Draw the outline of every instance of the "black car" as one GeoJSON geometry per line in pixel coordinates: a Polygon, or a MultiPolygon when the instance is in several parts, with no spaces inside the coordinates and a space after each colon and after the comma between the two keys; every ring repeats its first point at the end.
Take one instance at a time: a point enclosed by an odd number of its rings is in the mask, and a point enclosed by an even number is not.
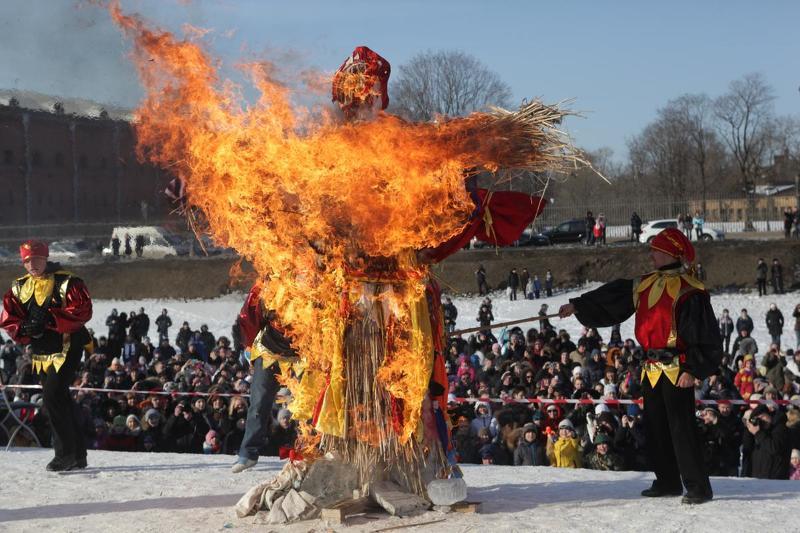
{"type": "Polygon", "coordinates": [[[535,232],[529,229],[526,229],[515,244],[515,246],[523,247],[532,246],[547,246],[551,244],[550,240],[547,237],[540,233],[535,232]]]}
{"type": "Polygon", "coordinates": [[[573,219],[562,223],[554,227],[541,232],[541,236],[545,237],[549,242],[549,244],[563,243],[580,242],[584,240],[586,236],[585,220],[581,219],[573,219]]]}

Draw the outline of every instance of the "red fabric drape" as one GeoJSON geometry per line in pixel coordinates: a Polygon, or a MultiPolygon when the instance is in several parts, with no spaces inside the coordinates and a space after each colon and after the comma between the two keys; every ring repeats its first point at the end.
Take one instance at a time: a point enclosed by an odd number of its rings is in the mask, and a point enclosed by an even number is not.
{"type": "Polygon", "coordinates": [[[544,208],[546,202],[541,197],[528,195],[523,193],[503,191],[489,193],[487,189],[477,189],[476,194],[479,201],[479,208],[464,228],[461,233],[439,245],[430,252],[430,256],[437,263],[461,249],[474,237],[486,242],[500,246],[507,246],[517,240],[524,230],[544,208]],[[486,224],[490,220],[491,226],[486,224]]]}
{"type": "Polygon", "coordinates": [[[254,285],[251,289],[239,313],[238,318],[239,329],[241,335],[242,345],[247,347],[251,346],[256,336],[267,324],[262,307],[260,299],[261,285],[254,285]]]}

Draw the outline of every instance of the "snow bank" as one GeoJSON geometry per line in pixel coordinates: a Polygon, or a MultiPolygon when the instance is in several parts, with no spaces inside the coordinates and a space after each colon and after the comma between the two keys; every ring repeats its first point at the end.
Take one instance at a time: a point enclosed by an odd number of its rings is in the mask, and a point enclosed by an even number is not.
{"type": "MultiPolygon", "coordinates": [[[[229,470],[233,457],[224,456],[134,453],[90,451],[88,470],[63,474],[48,473],[43,468],[52,455],[50,450],[19,449],[0,453],[0,465],[5,479],[0,494],[0,530],[19,532],[60,531],[171,532],[223,531],[261,532],[274,530],[261,523],[260,516],[236,519],[232,506],[249,487],[275,474],[282,467],[278,460],[263,458],[256,468],[234,476],[229,470]]],[[[679,498],[643,499],[638,493],[652,482],[652,474],[629,472],[605,472],[537,467],[467,466],[463,469],[469,488],[469,500],[482,502],[481,514],[440,514],[432,511],[412,518],[360,517],[346,531],[366,531],[445,518],[445,521],[412,530],[433,532],[500,531],[640,532],[645,531],[797,531],[797,522],[792,510],[800,506],[800,482],[727,478],[711,478],[716,500],[698,507],[681,506],[679,498]]],[[[325,530],[320,520],[279,527],[281,531],[290,533],[325,530]]]]}

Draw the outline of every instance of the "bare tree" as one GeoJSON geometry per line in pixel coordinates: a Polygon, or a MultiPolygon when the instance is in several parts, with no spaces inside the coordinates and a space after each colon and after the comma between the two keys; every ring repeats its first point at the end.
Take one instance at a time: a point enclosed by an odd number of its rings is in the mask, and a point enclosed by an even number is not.
{"type": "Polygon", "coordinates": [[[691,165],[690,145],[684,127],[683,118],[675,106],[668,106],[659,110],[656,120],[646,126],[643,132],[629,141],[629,151],[634,175],[643,181],[646,187],[659,192],[669,200],[675,210],[683,210],[689,190],[691,165]]]}
{"type": "Polygon", "coordinates": [[[741,79],[731,82],[728,93],[721,96],[716,100],[714,110],[718,123],[718,129],[736,163],[747,199],[744,224],[746,230],[754,230],[752,221],[755,213],[755,191],[756,181],[761,174],[769,154],[773,116],[773,91],[760,74],[749,74],[741,79]]]}
{"type": "Polygon", "coordinates": [[[722,149],[721,144],[713,127],[713,102],[706,94],[686,94],[668,103],[667,107],[674,110],[685,134],[690,147],[689,156],[694,163],[701,192],[703,212],[707,212],[707,198],[710,181],[717,176],[712,176],[713,163],[720,158],[722,149]]]}
{"type": "Polygon", "coordinates": [[[392,89],[394,110],[410,120],[421,121],[430,121],[437,115],[462,116],[491,105],[508,107],[511,97],[511,89],[497,75],[475,57],[459,51],[427,51],[417,55],[399,68],[399,75],[392,89]]]}

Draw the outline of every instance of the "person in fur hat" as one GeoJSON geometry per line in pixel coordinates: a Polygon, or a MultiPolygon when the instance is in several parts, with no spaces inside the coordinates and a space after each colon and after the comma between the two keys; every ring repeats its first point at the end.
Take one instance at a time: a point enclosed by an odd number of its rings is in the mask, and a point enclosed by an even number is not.
{"type": "Polygon", "coordinates": [[[635,316],[634,331],[645,355],[641,379],[646,423],[647,447],[656,478],[651,487],[642,492],[643,497],[680,496],[686,488],[682,503],[697,504],[710,501],[714,496],[705,467],[695,419],[694,379],[704,380],[717,372],[722,360],[722,342],[708,292],[694,274],[695,251],[690,241],[678,229],[666,228],[651,241],[649,255],[655,270],[639,278],[616,280],[571,300],[560,308],[559,313],[562,318],[574,315],[586,328],[609,327],[635,316]]]}

